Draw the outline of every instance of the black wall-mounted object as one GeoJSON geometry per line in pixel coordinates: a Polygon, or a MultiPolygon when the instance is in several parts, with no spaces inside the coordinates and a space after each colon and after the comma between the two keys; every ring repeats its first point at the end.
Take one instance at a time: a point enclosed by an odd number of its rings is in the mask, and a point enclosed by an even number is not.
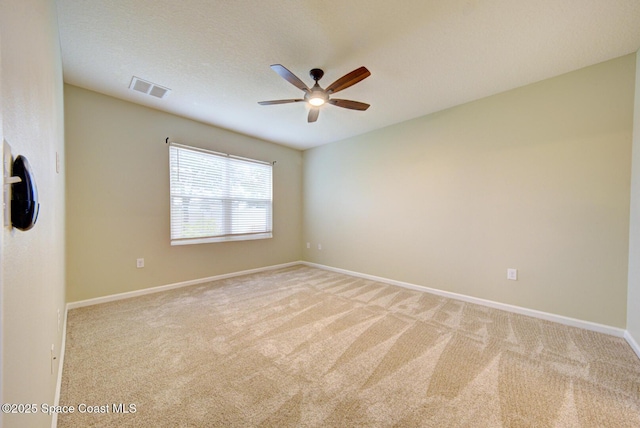
{"type": "Polygon", "coordinates": [[[32,228],[38,219],[39,207],[37,189],[29,163],[26,158],[20,155],[13,161],[12,176],[21,178],[20,182],[11,184],[12,188],[11,199],[11,221],[13,226],[20,230],[26,231],[32,228]]]}

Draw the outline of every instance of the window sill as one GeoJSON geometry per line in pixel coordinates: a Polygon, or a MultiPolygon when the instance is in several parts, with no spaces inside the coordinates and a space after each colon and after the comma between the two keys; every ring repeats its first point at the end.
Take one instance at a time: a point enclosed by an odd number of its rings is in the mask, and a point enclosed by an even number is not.
{"type": "Polygon", "coordinates": [[[269,239],[273,237],[272,233],[263,233],[259,234],[242,235],[232,236],[215,237],[203,238],[196,238],[176,240],[171,240],[171,246],[176,246],[198,244],[212,243],[229,242],[241,241],[254,240],[269,239]]]}

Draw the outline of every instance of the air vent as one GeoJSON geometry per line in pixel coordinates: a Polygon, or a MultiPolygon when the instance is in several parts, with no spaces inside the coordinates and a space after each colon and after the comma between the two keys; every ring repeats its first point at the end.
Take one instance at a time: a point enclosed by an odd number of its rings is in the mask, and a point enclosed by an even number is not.
{"type": "Polygon", "coordinates": [[[163,98],[167,96],[171,90],[168,88],[146,81],[135,76],[133,76],[129,88],[136,91],[159,98],[163,98]]]}

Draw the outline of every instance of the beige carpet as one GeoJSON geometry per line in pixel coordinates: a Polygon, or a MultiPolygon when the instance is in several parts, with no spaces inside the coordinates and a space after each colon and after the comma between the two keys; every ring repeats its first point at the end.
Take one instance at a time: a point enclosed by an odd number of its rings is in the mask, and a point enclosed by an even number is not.
{"type": "Polygon", "coordinates": [[[295,266],[69,311],[61,399],[61,404],[74,406],[76,413],[59,415],[59,427],[247,427],[640,427],[640,361],[623,339],[569,327],[363,279],[304,266],[295,266]],[[86,409],[104,411],[109,413],[86,413],[86,409]]]}

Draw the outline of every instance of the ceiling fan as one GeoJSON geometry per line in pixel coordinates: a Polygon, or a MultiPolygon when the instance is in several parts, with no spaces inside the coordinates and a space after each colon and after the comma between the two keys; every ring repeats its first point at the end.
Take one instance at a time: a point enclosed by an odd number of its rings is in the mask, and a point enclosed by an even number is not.
{"type": "Polygon", "coordinates": [[[301,102],[307,102],[311,107],[309,112],[308,119],[309,123],[317,121],[319,113],[319,107],[327,103],[344,108],[365,111],[370,105],[362,102],[341,99],[331,99],[330,96],[355,84],[366,78],[371,74],[367,68],[361,67],[345,75],[334,82],[324,89],[319,86],[318,81],[322,78],[324,74],[323,70],[316,68],[310,70],[310,75],[315,82],[311,88],[307,87],[304,82],[283,66],[279,64],[275,64],[270,67],[283,78],[304,92],[304,97],[300,99],[290,99],[266,101],[260,101],[259,105],[268,105],[301,102]]]}

